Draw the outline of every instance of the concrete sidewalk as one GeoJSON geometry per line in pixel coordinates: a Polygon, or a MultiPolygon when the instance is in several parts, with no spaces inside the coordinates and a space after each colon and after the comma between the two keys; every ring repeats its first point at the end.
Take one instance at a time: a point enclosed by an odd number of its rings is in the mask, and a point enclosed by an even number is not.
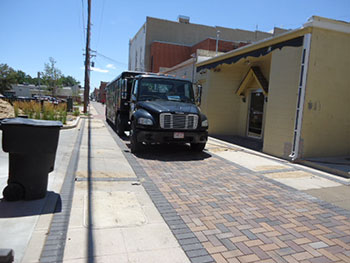
{"type": "MultiPolygon", "coordinates": [[[[64,262],[86,262],[88,254],[93,256],[96,262],[188,262],[187,258],[142,186],[139,182],[120,149],[111,137],[110,133],[102,120],[94,118],[85,122],[84,132],[77,171],[74,195],[64,255],[64,262]]],[[[90,112],[93,116],[97,116],[96,111],[92,107],[90,112]]]]}
{"type": "MultiPolygon", "coordinates": [[[[138,180],[118,146],[112,138],[110,133],[102,120],[93,118],[81,121],[79,129],[82,130],[82,142],[80,146],[78,161],[75,173],[75,181],[71,200],[71,208],[62,200],[62,214],[70,208],[69,219],[65,220],[58,212],[52,216],[51,223],[49,218],[43,223],[37,224],[32,238],[22,262],[55,262],[59,261],[68,262],[87,262],[93,258],[94,262],[189,262],[181,248],[138,180]],[[55,231],[67,232],[64,239],[55,238],[55,231]],[[42,231],[45,224],[47,236],[42,231]]],[[[61,194],[63,199],[66,194],[63,194],[65,188],[69,188],[69,184],[63,184],[61,194]]],[[[91,116],[97,116],[95,109],[91,108],[91,116]]]]}
{"type": "MultiPolygon", "coordinates": [[[[0,248],[10,248],[14,250],[16,262],[86,262],[92,259],[97,262],[190,262],[144,189],[118,146],[111,136],[101,117],[91,107],[91,114],[98,118],[85,119],[81,121],[76,129],[61,131],[54,172],[49,175],[48,195],[44,199],[32,201],[7,202],[1,199],[0,206],[0,248]],[[71,181],[67,180],[67,171],[75,166],[71,181]],[[75,150],[77,154],[77,164],[72,163],[75,150]],[[81,145],[77,143],[81,135],[81,145]]],[[[0,158],[1,163],[0,176],[0,184],[1,190],[5,187],[8,175],[8,154],[1,151],[0,158]]]]}

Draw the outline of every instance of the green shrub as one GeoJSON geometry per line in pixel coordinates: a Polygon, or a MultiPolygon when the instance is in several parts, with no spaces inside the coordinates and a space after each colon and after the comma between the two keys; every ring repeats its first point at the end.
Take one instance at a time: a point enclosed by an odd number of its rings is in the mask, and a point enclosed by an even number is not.
{"type": "Polygon", "coordinates": [[[67,113],[65,110],[63,113],[62,119],[62,123],[65,124],[66,124],[67,118],[67,113]]]}
{"type": "Polygon", "coordinates": [[[74,107],[74,110],[73,115],[75,116],[79,116],[80,114],[80,112],[79,107],[74,107]]]}

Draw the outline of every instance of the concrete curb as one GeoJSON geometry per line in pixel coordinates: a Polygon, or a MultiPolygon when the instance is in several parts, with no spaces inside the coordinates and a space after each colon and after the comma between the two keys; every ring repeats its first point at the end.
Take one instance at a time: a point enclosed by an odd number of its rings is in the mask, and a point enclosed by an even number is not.
{"type": "Polygon", "coordinates": [[[350,179],[350,172],[342,171],[342,170],[330,167],[320,164],[315,161],[310,161],[301,159],[296,162],[316,169],[331,173],[338,175],[346,179],[350,179]]]}
{"type": "Polygon", "coordinates": [[[65,126],[61,127],[61,131],[63,128],[63,130],[68,129],[76,128],[79,123],[79,122],[81,118],[81,116],[79,116],[74,122],[73,124],[69,125],[63,125],[65,126]]]}
{"type": "Polygon", "coordinates": [[[75,179],[75,175],[79,159],[79,154],[83,136],[84,130],[84,120],[83,122],[77,138],[74,145],[72,154],[67,168],[66,173],[61,189],[60,193],[61,201],[61,209],[62,209],[60,213],[54,213],[48,230],[46,234],[45,242],[41,253],[39,262],[62,262],[63,260],[65,246],[71,211],[74,192],[75,179]]]}

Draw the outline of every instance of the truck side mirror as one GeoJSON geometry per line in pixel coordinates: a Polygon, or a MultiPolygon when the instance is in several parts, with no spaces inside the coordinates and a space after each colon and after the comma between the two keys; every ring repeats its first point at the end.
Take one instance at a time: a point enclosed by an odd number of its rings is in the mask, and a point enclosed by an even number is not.
{"type": "Polygon", "coordinates": [[[202,86],[200,85],[198,85],[197,88],[196,100],[196,104],[199,106],[201,103],[202,90],[202,86]]]}
{"type": "Polygon", "coordinates": [[[133,93],[131,96],[131,102],[136,102],[136,97],[133,93]]]}

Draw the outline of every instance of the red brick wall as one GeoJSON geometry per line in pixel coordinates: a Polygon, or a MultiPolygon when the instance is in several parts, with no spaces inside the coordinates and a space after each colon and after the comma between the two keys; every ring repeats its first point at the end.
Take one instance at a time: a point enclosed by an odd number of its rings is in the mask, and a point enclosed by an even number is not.
{"type": "MultiPolygon", "coordinates": [[[[151,46],[151,72],[159,72],[160,67],[165,67],[169,68],[174,66],[191,58],[191,54],[195,53],[197,49],[201,49],[205,50],[214,51],[216,50],[216,40],[208,38],[197,44],[191,47],[173,44],[157,42],[153,42],[151,46]]],[[[219,40],[218,47],[218,52],[227,52],[242,46],[246,45],[246,43],[243,43],[227,41],[219,40]]]]}
{"type": "Polygon", "coordinates": [[[151,71],[154,72],[159,72],[159,68],[162,67],[172,67],[190,58],[191,52],[191,47],[172,44],[156,42],[153,42],[151,46],[151,71]],[[153,59],[153,64],[152,61],[152,57],[153,59]]]}

